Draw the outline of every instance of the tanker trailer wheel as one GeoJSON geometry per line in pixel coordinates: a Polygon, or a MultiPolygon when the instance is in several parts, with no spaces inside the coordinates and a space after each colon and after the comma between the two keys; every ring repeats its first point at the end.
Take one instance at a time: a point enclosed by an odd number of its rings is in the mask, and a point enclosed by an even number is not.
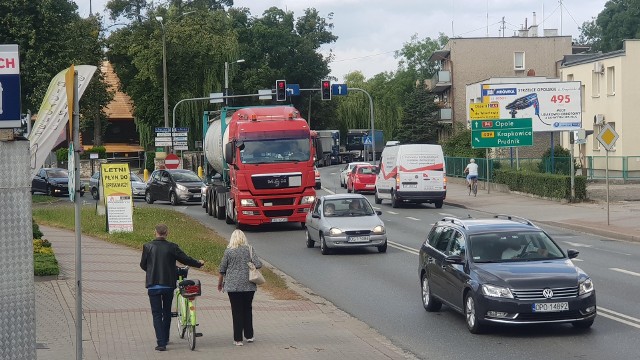
{"type": "Polygon", "coordinates": [[[217,192],[216,195],[214,197],[214,202],[212,206],[215,207],[214,213],[215,212],[217,216],[217,219],[221,220],[225,219],[226,215],[225,216],[226,211],[225,206],[218,205],[219,202],[217,198],[217,192]]]}
{"type": "Polygon", "coordinates": [[[210,194],[210,193],[207,194],[206,205],[206,211],[209,216],[216,216],[215,212],[214,212],[215,210],[212,205],[212,200],[210,194]]]}

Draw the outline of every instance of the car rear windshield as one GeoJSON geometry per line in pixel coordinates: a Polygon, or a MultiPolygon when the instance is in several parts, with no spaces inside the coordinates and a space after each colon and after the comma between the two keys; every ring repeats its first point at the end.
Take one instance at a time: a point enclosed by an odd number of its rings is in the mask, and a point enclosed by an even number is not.
{"type": "Polygon", "coordinates": [[[507,232],[495,232],[470,235],[469,238],[471,255],[471,259],[477,263],[490,262],[513,262],[564,258],[564,254],[557,244],[542,231],[509,231],[507,232]]]}
{"type": "Polygon", "coordinates": [[[48,177],[53,178],[61,178],[68,177],[68,173],[66,170],[62,170],[62,169],[60,170],[51,170],[47,171],[47,173],[48,177]]]}

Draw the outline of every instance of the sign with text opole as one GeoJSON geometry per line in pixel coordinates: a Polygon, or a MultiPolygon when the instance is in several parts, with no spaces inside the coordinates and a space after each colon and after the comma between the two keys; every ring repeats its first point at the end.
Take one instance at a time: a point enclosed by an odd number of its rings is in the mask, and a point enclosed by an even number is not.
{"type": "Polygon", "coordinates": [[[564,82],[516,83],[492,84],[482,84],[482,103],[497,103],[501,119],[510,118],[515,119],[532,118],[533,132],[552,131],[571,131],[582,128],[581,89],[581,82],[577,81],[564,82]]]}
{"type": "Polygon", "coordinates": [[[101,180],[100,185],[103,186],[104,200],[107,213],[107,226],[109,233],[120,232],[133,232],[133,206],[129,164],[118,164],[110,163],[108,164],[101,164],[101,180]]]}
{"type": "Polygon", "coordinates": [[[525,146],[529,146],[533,145],[533,141],[532,118],[525,119],[508,119],[486,120],[471,120],[472,136],[471,140],[473,148],[515,147],[525,146]]]}

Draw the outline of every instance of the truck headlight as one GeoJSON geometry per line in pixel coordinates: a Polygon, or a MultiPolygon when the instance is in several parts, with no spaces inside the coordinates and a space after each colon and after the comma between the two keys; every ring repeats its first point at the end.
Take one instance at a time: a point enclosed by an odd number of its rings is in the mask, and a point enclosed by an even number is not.
{"type": "Polygon", "coordinates": [[[252,199],[241,199],[241,206],[246,207],[254,207],[256,206],[254,200],[252,199]]]}
{"type": "Polygon", "coordinates": [[[513,294],[511,293],[510,289],[502,287],[487,284],[483,284],[482,287],[482,292],[485,296],[494,297],[509,298],[513,298],[513,294]]]}
{"type": "Polygon", "coordinates": [[[301,200],[301,205],[312,204],[314,202],[315,198],[315,196],[304,196],[301,200]]]}
{"type": "Polygon", "coordinates": [[[342,234],[344,232],[341,229],[337,228],[331,228],[330,231],[330,235],[333,236],[337,236],[342,234]]]}
{"type": "Polygon", "coordinates": [[[188,192],[188,188],[183,185],[179,184],[176,184],[176,188],[177,192],[184,193],[188,192]]]}
{"type": "Polygon", "coordinates": [[[374,227],[372,231],[375,234],[383,234],[385,233],[385,229],[384,226],[380,225],[379,225],[375,227],[374,227]]]}
{"type": "Polygon", "coordinates": [[[579,284],[579,295],[585,294],[593,291],[594,290],[594,286],[592,280],[589,278],[587,278],[587,279],[579,284]]]}

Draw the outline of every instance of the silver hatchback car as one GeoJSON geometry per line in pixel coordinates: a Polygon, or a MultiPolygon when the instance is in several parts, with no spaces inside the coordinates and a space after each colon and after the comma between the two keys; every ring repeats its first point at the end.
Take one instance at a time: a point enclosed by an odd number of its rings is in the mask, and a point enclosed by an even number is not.
{"type": "Polygon", "coordinates": [[[387,237],[383,221],[379,217],[381,211],[375,211],[367,199],[359,194],[336,194],[334,195],[327,195],[317,198],[306,218],[306,243],[308,248],[313,248],[316,242],[320,243],[321,252],[323,255],[330,254],[334,249],[364,247],[377,247],[379,252],[384,253],[387,249],[387,237]]]}

